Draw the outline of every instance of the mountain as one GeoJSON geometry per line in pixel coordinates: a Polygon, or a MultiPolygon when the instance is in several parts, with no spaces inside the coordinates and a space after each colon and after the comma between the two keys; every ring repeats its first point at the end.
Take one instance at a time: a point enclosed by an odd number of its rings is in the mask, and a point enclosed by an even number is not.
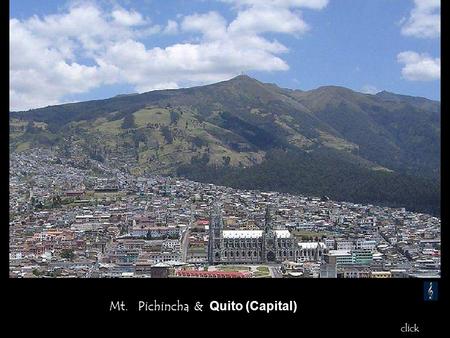
{"type": "Polygon", "coordinates": [[[10,147],[13,152],[36,146],[56,147],[63,154],[74,154],[109,162],[137,173],[150,172],[186,176],[190,178],[238,187],[252,187],[265,190],[270,189],[295,193],[322,194],[338,199],[408,207],[412,210],[440,213],[440,102],[385,92],[374,95],[359,93],[343,87],[327,86],[308,91],[286,89],[242,75],[229,80],[210,85],[173,90],[162,90],[145,93],[113,97],[109,99],[59,105],[22,112],[10,112],[10,147]]]}

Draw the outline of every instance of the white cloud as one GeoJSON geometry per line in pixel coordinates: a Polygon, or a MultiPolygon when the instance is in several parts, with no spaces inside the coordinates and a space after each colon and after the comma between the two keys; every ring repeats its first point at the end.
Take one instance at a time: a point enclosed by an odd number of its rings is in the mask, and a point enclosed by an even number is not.
{"type": "Polygon", "coordinates": [[[426,54],[421,54],[411,51],[407,51],[397,54],[397,62],[404,64],[402,71],[402,76],[406,79],[412,81],[427,81],[436,80],[440,79],[440,58],[433,58],[426,54]]]}
{"type": "Polygon", "coordinates": [[[409,17],[404,22],[401,31],[403,35],[421,38],[436,38],[440,36],[440,0],[414,0],[415,5],[411,12],[409,17]]]}
{"type": "Polygon", "coordinates": [[[190,32],[198,32],[202,33],[205,38],[211,40],[224,38],[226,34],[226,27],[227,23],[225,19],[217,12],[212,11],[205,14],[196,14],[185,17],[182,22],[182,30],[190,32]]]}
{"type": "Polygon", "coordinates": [[[129,26],[133,26],[142,25],[146,23],[144,19],[141,14],[135,11],[127,11],[126,9],[120,8],[118,9],[117,9],[112,12],[112,16],[116,22],[122,25],[129,26]]]}
{"type": "Polygon", "coordinates": [[[169,34],[171,35],[178,34],[179,30],[178,24],[176,21],[172,20],[168,20],[167,24],[163,31],[164,34],[169,34]]]}
{"type": "MultiPolygon", "coordinates": [[[[10,42],[10,106],[14,109],[22,109],[49,104],[56,104],[63,95],[75,93],[81,93],[98,86],[101,82],[106,69],[98,66],[88,66],[70,61],[75,58],[75,52],[72,44],[68,40],[63,49],[60,45],[53,46],[50,40],[43,36],[36,36],[17,20],[13,19],[10,23],[10,29],[13,33],[10,42]]],[[[103,81],[107,82],[109,77],[104,77],[103,81]]]]}
{"type": "Polygon", "coordinates": [[[327,6],[328,0],[222,0],[223,2],[232,3],[238,8],[238,17],[229,25],[229,31],[233,33],[253,33],[276,32],[281,33],[302,34],[310,28],[302,18],[298,8],[306,8],[319,10],[327,6]]]}
{"type": "Polygon", "coordinates": [[[23,21],[15,19],[10,19],[10,106],[11,110],[26,109],[51,104],[59,103],[64,96],[70,94],[84,93],[100,85],[118,82],[118,69],[116,65],[98,62],[96,58],[117,41],[133,37],[136,32],[103,13],[99,8],[91,3],[82,3],[70,7],[67,13],[55,15],[49,15],[42,18],[35,16],[23,21]]]}
{"type": "Polygon", "coordinates": [[[153,24],[140,13],[119,7],[109,10],[90,2],[73,3],[65,12],[41,17],[35,16],[25,20],[10,19],[10,110],[19,110],[60,103],[69,94],[83,93],[105,84],[124,83],[133,85],[138,92],[150,90],[211,83],[230,78],[244,71],[283,71],[289,69],[288,65],[279,55],[288,51],[288,48],[274,39],[268,39],[264,33],[302,34],[309,28],[299,13],[300,8],[321,9],[328,3],[324,0],[291,0],[269,1],[236,0],[227,2],[234,4],[237,11],[236,17],[229,22],[217,12],[190,15],[171,20],[162,26],[153,24]],[[189,39],[163,48],[152,46],[143,38],[156,34],[175,34],[183,32],[189,34],[189,39]]]}
{"type": "Polygon", "coordinates": [[[308,30],[308,26],[302,19],[300,15],[286,8],[280,8],[262,7],[258,6],[239,12],[237,18],[231,23],[229,28],[230,32],[239,34],[240,33],[253,33],[255,34],[268,32],[287,33],[303,33],[308,30]]]}
{"type": "Polygon", "coordinates": [[[381,91],[375,86],[367,84],[368,85],[364,85],[361,89],[361,92],[367,94],[372,94],[372,95],[376,94],[381,91]]]}
{"type": "Polygon", "coordinates": [[[178,89],[179,87],[177,83],[173,82],[162,82],[155,85],[148,85],[142,84],[144,85],[139,85],[135,88],[140,92],[145,92],[157,90],[168,89],[178,89]]]}
{"type": "Polygon", "coordinates": [[[322,9],[328,4],[328,0],[222,0],[223,2],[230,3],[234,4],[238,6],[253,6],[274,7],[295,8],[299,8],[304,7],[302,8],[317,9],[322,9]]]}

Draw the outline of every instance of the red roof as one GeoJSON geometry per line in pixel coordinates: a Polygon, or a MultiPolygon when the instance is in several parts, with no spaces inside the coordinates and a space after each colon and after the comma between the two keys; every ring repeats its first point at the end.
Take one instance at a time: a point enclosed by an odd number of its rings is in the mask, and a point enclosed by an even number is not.
{"type": "Polygon", "coordinates": [[[189,270],[179,270],[176,272],[177,276],[184,277],[189,277],[212,278],[247,278],[251,276],[251,272],[238,272],[216,271],[209,271],[189,270]]]}

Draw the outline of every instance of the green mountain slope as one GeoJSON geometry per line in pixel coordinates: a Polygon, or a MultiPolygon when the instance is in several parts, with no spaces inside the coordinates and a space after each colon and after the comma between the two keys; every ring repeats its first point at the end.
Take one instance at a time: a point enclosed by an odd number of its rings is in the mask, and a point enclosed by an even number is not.
{"type": "Polygon", "coordinates": [[[327,194],[339,199],[382,203],[433,212],[439,212],[440,152],[440,103],[428,100],[384,92],[375,95],[361,94],[342,87],[323,87],[309,91],[282,89],[273,84],[264,84],[245,75],[212,85],[184,89],[155,91],[141,94],[121,95],[108,99],[54,106],[27,111],[10,113],[10,147],[13,152],[37,146],[53,147],[65,155],[76,156],[81,161],[88,156],[137,173],[152,172],[182,175],[200,180],[230,185],[316,194],[327,194]],[[413,203],[422,191],[422,202],[413,203]]]}

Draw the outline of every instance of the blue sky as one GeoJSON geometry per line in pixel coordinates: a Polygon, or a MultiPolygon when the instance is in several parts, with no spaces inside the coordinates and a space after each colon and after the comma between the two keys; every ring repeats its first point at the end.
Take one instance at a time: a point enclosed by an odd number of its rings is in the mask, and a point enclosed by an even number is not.
{"type": "Polygon", "coordinates": [[[373,93],[382,90],[440,100],[440,1],[433,0],[211,0],[71,1],[14,0],[10,2],[10,110],[20,110],[67,102],[111,97],[118,94],[168,88],[177,88],[206,84],[228,79],[243,72],[264,82],[271,82],[283,87],[307,90],[326,85],[340,85],[359,91],[373,93]]]}

